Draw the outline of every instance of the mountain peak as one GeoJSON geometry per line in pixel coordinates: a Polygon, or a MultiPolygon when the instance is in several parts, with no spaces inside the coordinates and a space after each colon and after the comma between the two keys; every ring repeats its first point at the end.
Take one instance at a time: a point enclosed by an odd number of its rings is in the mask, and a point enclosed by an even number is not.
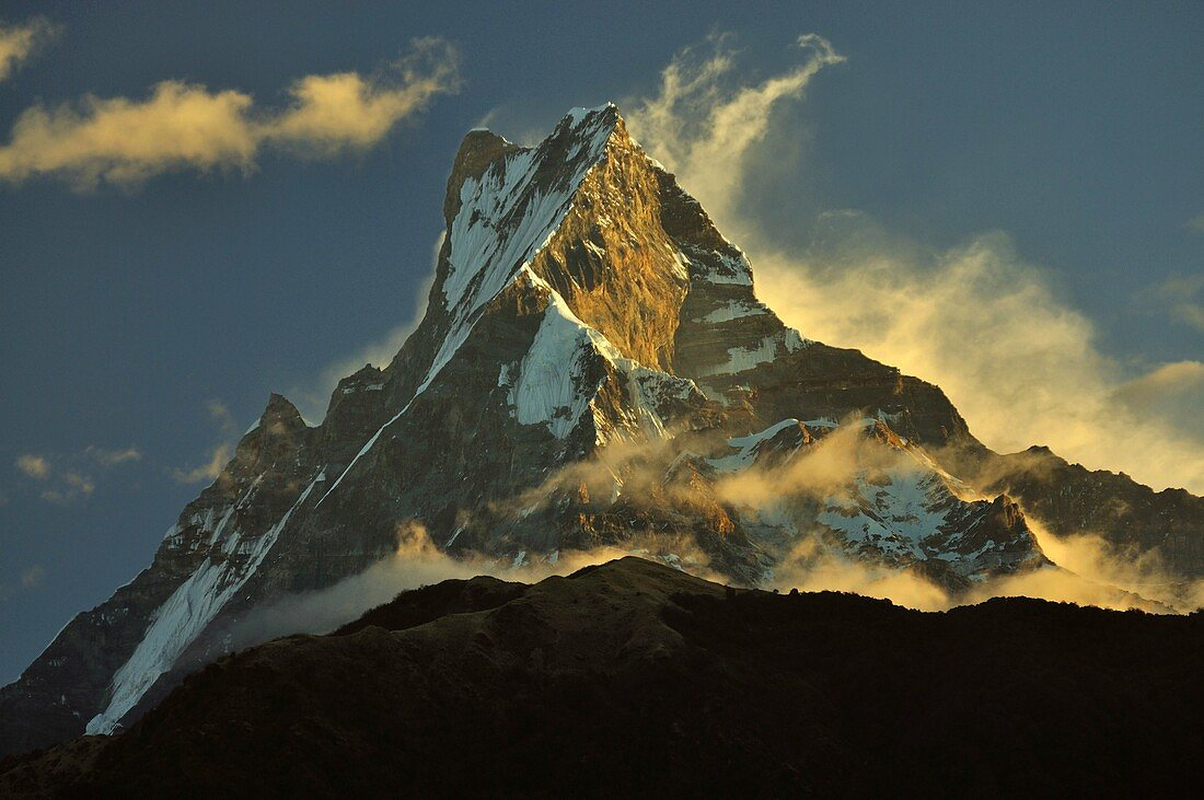
{"type": "Polygon", "coordinates": [[[529,148],[516,144],[488,128],[479,127],[469,130],[462,141],[454,160],[448,183],[448,188],[444,206],[445,217],[449,224],[459,210],[461,189],[468,178],[480,178],[483,172],[500,158],[518,152],[528,152],[546,147],[553,158],[561,153],[554,152],[554,144],[596,136],[600,133],[610,134],[618,130],[626,137],[626,128],[616,106],[610,102],[594,108],[574,107],[564,116],[546,139],[537,146],[529,148]]]}
{"type": "Polygon", "coordinates": [[[299,411],[292,402],[280,394],[272,392],[264,410],[259,419],[259,426],[273,432],[282,430],[289,431],[300,430],[308,427],[299,411]]]}
{"type": "MultiPolygon", "coordinates": [[[[398,552],[398,534],[413,523],[445,554],[479,552],[498,564],[573,563],[572,552],[609,548],[646,553],[672,565],[710,569],[744,585],[773,584],[775,567],[798,568],[798,556],[863,562],[873,569],[917,570],[955,596],[994,578],[1049,567],[1014,498],[1062,526],[1076,526],[1093,507],[1113,515],[1114,478],[1073,468],[1042,469],[1054,456],[1035,451],[1000,458],[978,443],[941,390],[862,355],[805,339],[756,298],[749,258],[721,234],[707,214],[630,136],[615,105],[572,109],[539,145],[523,148],[488,130],[469,131],[455,156],[444,206],[446,227],[425,317],[384,371],[368,366],[338,382],[325,421],[311,430],[291,402],[276,393],[215,482],[186,507],[167,533],[151,567],[98,608],[79,616],[0,702],[0,721],[34,719],[0,726],[0,752],[81,730],[111,731],[187,670],[224,652],[247,614],[284,596],[329,587],[398,552]]],[[[1197,570],[1199,505],[1143,490],[1128,507],[1151,509],[1142,527],[1160,542],[1169,519],[1182,561],[1197,570]]],[[[627,580],[640,563],[619,562],[565,585],[627,580]]],[[[1132,516],[1112,528],[1127,537],[1132,516]]]]}

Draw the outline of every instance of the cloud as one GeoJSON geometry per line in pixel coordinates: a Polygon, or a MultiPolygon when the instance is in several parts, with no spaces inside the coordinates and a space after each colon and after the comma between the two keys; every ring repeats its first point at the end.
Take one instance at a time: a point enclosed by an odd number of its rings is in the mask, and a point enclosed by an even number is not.
{"type": "Polygon", "coordinates": [[[815,540],[807,538],[800,541],[774,572],[773,587],[782,590],[797,589],[801,591],[841,591],[890,600],[899,605],[924,611],[946,610],[956,604],[947,592],[939,586],[912,572],[848,560],[829,552],[820,552],[815,540]]]}
{"type": "Polygon", "coordinates": [[[233,415],[226,403],[216,397],[205,401],[203,405],[208,418],[226,440],[214,446],[206,457],[206,462],[200,466],[171,469],[171,476],[180,484],[193,484],[212,481],[216,479],[233,456],[235,444],[231,439],[237,431],[237,426],[233,415]]]}
{"type": "Polygon", "coordinates": [[[76,490],[85,495],[89,495],[95,490],[95,484],[91,478],[74,472],[68,472],[63,475],[64,480],[72,489],[76,490]]]}
{"type": "Polygon", "coordinates": [[[1173,276],[1142,291],[1138,296],[1138,304],[1145,309],[1160,314],[1167,314],[1175,321],[1204,332],[1204,274],[1187,276],[1173,276]]]}
{"type": "Polygon", "coordinates": [[[35,588],[41,585],[45,575],[45,569],[39,565],[33,565],[22,573],[20,577],[21,587],[26,590],[35,588]]]}
{"type": "MultiPolygon", "coordinates": [[[[1120,386],[1113,392],[1113,397],[1134,415],[1148,418],[1179,419],[1191,420],[1204,406],[1204,362],[1191,360],[1165,364],[1120,386]]],[[[1194,431],[1188,430],[1188,436],[1204,447],[1204,427],[1197,425],[1194,431]]]]}
{"type": "Polygon", "coordinates": [[[1165,365],[1136,376],[1097,347],[1095,326],[1088,318],[1059,299],[1038,268],[1019,259],[1006,236],[991,233],[925,261],[897,251],[862,248],[854,232],[852,239],[820,252],[789,255],[770,249],[756,249],[760,297],[806,335],[834,345],[854,347],[941,386],[981,440],[998,451],[1019,451],[1034,443],[1046,444],[1065,457],[1093,468],[1123,470],[1157,489],[1177,485],[1204,492],[1204,454],[1193,418],[1175,413],[1172,404],[1155,402],[1153,397],[1183,386],[1167,379],[1165,365]]]}
{"type": "Polygon", "coordinates": [[[234,432],[237,428],[233,415],[226,404],[219,399],[214,398],[206,401],[204,405],[207,412],[211,420],[223,433],[230,434],[234,432]]]}
{"type": "Polygon", "coordinates": [[[137,461],[142,458],[142,452],[135,447],[120,449],[107,449],[91,445],[84,449],[70,454],[52,456],[26,454],[16,458],[15,466],[27,476],[44,483],[51,483],[37,494],[42,500],[59,505],[68,505],[78,500],[90,497],[98,487],[95,479],[83,470],[99,468],[103,470],[137,461]]]}
{"type": "Polygon", "coordinates": [[[265,135],[269,139],[311,157],[332,157],[347,151],[367,149],[382,139],[397,122],[425,108],[435,95],[457,91],[461,85],[458,50],[445,40],[431,37],[413,40],[411,54],[391,64],[377,76],[365,78],[353,72],[303,77],[289,89],[295,103],[267,126],[265,135]]]}
{"type": "Polygon", "coordinates": [[[102,466],[109,467],[142,460],[143,454],[138,448],[132,446],[124,449],[107,449],[94,446],[90,446],[85,449],[84,454],[102,466]]]}
{"type": "Polygon", "coordinates": [[[817,500],[843,493],[854,476],[861,470],[890,469],[895,472],[919,469],[913,459],[888,447],[876,446],[867,442],[862,426],[855,424],[842,424],[816,444],[783,465],[770,469],[751,468],[722,479],[717,484],[718,495],[726,502],[739,507],[765,508],[771,505],[790,502],[800,495],[817,500]]]}
{"type": "Polygon", "coordinates": [[[481,575],[491,575],[505,580],[533,583],[553,575],[565,575],[585,567],[633,554],[633,548],[602,547],[586,551],[559,551],[556,558],[516,565],[512,558],[496,558],[477,553],[462,554],[453,557],[442,551],[431,539],[425,527],[413,520],[397,525],[397,545],[394,553],[360,573],[322,590],[286,596],[268,605],[252,610],[231,634],[231,648],[237,649],[280,636],[297,633],[325,633],[357,618],[369,609],[389,601],[404,591],[450,579],[468,579],[481,575]]]}
{"type": "Polygon", "coordinates": [[[10,583],[0,582],[0,602],[6,601],[18,592],[36,589],[42,585],[45,575],[45,569],[40,565],[34,564],[21,572],[14,582],[10,583]]]}
{"type": "Polygon", "coordinates": [[[1185,225],[1189,230],[1199,233],[1204,233],[1204,214],[1201,214],[1189,220],[1185,225]]]}
{"type": "Polygon", "coordinates": [[[26,454],[18,457],[15,462],[15,466],[26,475],[37,480],[46,480],[50,474],[51,470],[50,464],[47,458],[30,454],[26,454]]]}
{"type": "MultiPolygon", "coordinates": [[[[1013,451],[1039,442],[1088,467],[1122,470],[1155,487],[1180,486],[1204,493],[1204,452],[1198,443],[1195,418],[1140,414],[1117,397],[1134,381],[1155,374],[1136,372],[1098,349],[1093,321],[1058,297],[1043,268],[1019,257],[1006,234],[990,231],[943,252],[890,232],[867,215],[845,208],[820,215],[811,247],[792,251],[776,233],[761,228],[752,199],[772,176],[759,174],[752,165],[769,163],[780,138],[771,136],[775,108],[799,98],[818,70],[841,59],[820,37],[803,37],[806,48],[800,65],[763,81],[741,81],[735,52],[726,36],[709,38],[705,56],[692,47],[678,54],[664,71],[658,95],[636,104],[628,123],[651,155],[665,162],[726,231],[730,231],[752,259],[759,297],[806,336],[837,346],[852,347],[943,387],[978,437],[996,450],[1013,451]]],[[[1180,317],[1193,319],[1193,307],[1180,304],[1180,317]]]]}
{"type": "Polygon", "coordinates": [[[449,43],[436,38],[412,41],[412,52],[369,78],[354,72],[304,76],[287,89],[292,101],[282,109],[259,108],[249,94],[236,90],[212,91],[202,85],[169,79],[156,84],[146,99],[85,97],[75,105],[35,106],[19,114],[7,144],[0,147],[0,179],[16,185],[37,176],[61,179],[78,189],[91,189],[102,182],[131,188],[153,176],[167,172],[253,171],[262,152],[269,147],[308,158],[326,158],[365,150],[382,140],[397,123],[424,109],[436,95],[458,90],[458,51],[449,43]]]}
{"type": "Polygon", "coordinates": [[[703,47],[688,47],[679,52],[662,72],[658,96],[638,102],[628,121],[633,134],[647,150],[680,177],[684,187],[701,200],[711,213],[720,219],[733,218],[748,177],[745,173],[746,159],[751,150],[766,139],[774,108],[786,100],[801,98],[810,81],[822,68],[846,61],[825,39],[812,33],[799,37],[796,44],[804,54],[802,63],[789,71],[752,85],[730,85],[738,62],[728,34],[712,34],[703,47]]]}
{"type": "Polygon", "coordinates": [[[192,484],[215,480],[221,473],[224,467],[229,461],[233,453],[233,446],[227,442],[216,446],[211,453],[207,462],[200,466],[188,469],[172,469],[172,476],[178,482],[184,484],[192,484]]]}
{"type": "Polygon", "coordinates": [[[7,80],[19,67],[24,62],[58,34],[59,28],[43,17],[35,17],[21,24],[9,25],[0,22],[0,82],[7,80]]]}
{"type": "Polygon", "coordinates": [[[1118,548],[1090,532],[1066,537],[1053,536],[1041,522],[1029,515],[1028,524],[1046,555],[1063,569],[1041,571],[999,580],[990,589],[993,595],[1020,595],[1124,610],[1130,608],[1148,608],[1149,604],[1142,599],[1151,600],[1184,613],[1204,607],[1204,579],[1185,580],[1166,567],[1156,552],[1139,552],[1135,549],[1118,548]]]}
{"type": "Polygon", "coordinates": [[[40,494],[42,500],[59,505],[68,505],[91,496],[95,490],[96,484],[91,477],[77,472],[69,471],[61,474],[61,485],[57,488],[43,490],[40,494]]]}
{"type": "MultiPolygon", "coordinates": [[[[453,557],[441,550],[421,524],[410,520],[397,526],[397,547],[390,556],[326,589],[286,596],[251,611],[232,631],[229,646],[236,650],[280,636],[301,633],[327,633],[408,590],[450,579],[466,579],[487,574],[504,580],[534,583],[553,575],[566,575],[587,566],[634,554],[649,557],[638,545],[601,547],[589,550],[558,551],[556,558],[516,564],[511,560],[471,552],[453,557]]],[[[829,553],[819,553],[814,539],[802,539],[776,569],[770,589],[812,591],[846,591],[888,599],[897,604],[928,611],[944,610],[970,601],[977,602],[996,596],[1030,596],[1124,610],[1130,608],[1158,609],[1153,604],[1120,589],[1091,580],[1097,577],[1149,580],[1160,580],[1155,570],[1131,570],[1121,575],[1113,558],[1096,558],[1101,552],[1093,540],[1081,538],[1053,548],[1055,553],[1088,571],[1084,577],[1062,569],[1048,569],[1022,576],[1011,576],[988,582],[968,597],[954,597],[935,584],[914,573],[847,560],[829,553]]],[[[725,584],[726,580],[707,569],[705,562],[690,562],[701,554],[690,552],[681,559],[689,573],[725,584]]],[[[1181,611],[1204,605],[1204,580],[1192,587],[1194,605],[1179,605],[1181,611]]]]}

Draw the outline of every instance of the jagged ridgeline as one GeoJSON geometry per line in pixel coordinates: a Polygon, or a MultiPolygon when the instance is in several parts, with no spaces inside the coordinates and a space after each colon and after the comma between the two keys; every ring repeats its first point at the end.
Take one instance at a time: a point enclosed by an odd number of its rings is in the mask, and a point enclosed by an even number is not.
{"type": "Polygon", "coordinates": [[[1021,509],[1035,509],[1056,532],[1090,531],[1160,557],[1187,580],[1204,572],[1204,503],[1182,491],[1155,493],[1123,476],[1085,471],[1041,449],[1002,457],[983,447],[939,388],[850,350],[829,347],[788,328],[755,295],[751,265],[669,173],[633,142],[615,106],[572,110],[540,145],[525,149],[483,129],[468,133],[453,164],[443,208],[447,226],[425,319],[388,366],[364,368],[338,383],[323,424],[309,428],[289,401],[275,394],[218,479],[182,511],[147,568],[103,604],[76,617],[0,699],[0,751],[20,751],[90,732],[108,733],[137,716],[186,672],[228,650],[236,624],[252,610],[290,594],[328,587],[395,553],[399,526],[418,523],[439,550],[514,565],[556,561],[567,552],[614,546],[744,585],[773,586],[784,571],[829,558],[919,574],[955,595],[1004,575],[1058,568],[1042,552],[1021,509]]]}

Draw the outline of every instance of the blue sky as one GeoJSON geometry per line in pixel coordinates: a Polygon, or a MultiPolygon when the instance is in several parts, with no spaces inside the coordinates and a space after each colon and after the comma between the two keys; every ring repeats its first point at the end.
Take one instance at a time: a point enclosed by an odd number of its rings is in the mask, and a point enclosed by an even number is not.
{"type": "MultiPolygon", "coordinates": [[[[774,104],[765,135],[740,156],[733,198],[699,194],[765,271],[765,292],[787,296],[793,279],[804,280],[814,301],[783,312],[806,335],[856,347],[945,385],[989,444],[1006,449],[1038,438],[1093,466],[1125,470],[1158,486],[1174,483],[1157,465],[1200,462],[1204,432],[1184,416],[1204,399],[1204,147],[1203,7],[1196,3],[1125,4],[577,3],[524,4],[172,3],[111,4],[5,3],[0,22],[13,27],[44,16],[55,30],[0,81],[0,185],[0,679],[14,678],[72,615],[101,601],[144,566],[181,507],[200,490],[204,466],[256,418],[271,391],[283,391],[315,417],[332,373],[410,323],[430,270],[447,170],[463,132],[482,122],[518,140],[549,130],[569,107],[613,100],[634,119],[664,99],[661,72],[691,46],[694,58],[730,57],[717,103],[793,70],[807,55],[794,45],[802,33],[821,35],[845,60],[824,66],[801,91],[774,104]],[[333,155],[313,146],[267,144],[239,164],[149,170],[140,181],[83,186],[74,172],[18,172],[14,125],[29,108],[82,107],[84,95],[142,103],[167,79],[247,94],[265,119],[290,105],[289,87],[302,77],[351,72],[370,77],[413,50],[419,37],[437,37],[458,54],[457,77],[366,144],[333,155]],[[964,277],[986,346],[960,354],[961,325],[913,321],[965,302],[943,288],[964,277]],[[824,291],[838,281],[865,281],[867,310],[838,306],[824,291]],[[1025,404],[1013,419],[1001,399],[1020,382],[1025,404]],[[1088,398],[1071,408],[1045,394],[1069,395],[1086,385],[1088,398]],[[1098,444],[1132,437],[1150,425],[1149,446],[1098,444]],[[953,354],[936,362],[924,349],[953,354]]],[[[682,164],[687,190],[709,177],[682,164]]],[[[706,109],[687,112],[705,136],[706,109]]],[[[1200,490],[1190,466],[1179,483],[1200,490]]]]}

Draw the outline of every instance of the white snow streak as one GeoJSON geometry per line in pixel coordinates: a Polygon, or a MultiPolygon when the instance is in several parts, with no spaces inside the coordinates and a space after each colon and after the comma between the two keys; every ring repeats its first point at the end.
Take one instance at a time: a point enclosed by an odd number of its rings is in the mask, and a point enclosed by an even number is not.
{"type": "MultiPolygon", "coordinates": [[[[106,709],[91,720],[86,727],[86,734],[111,734],[122,717],[130,711],[161,675],[169,670],[180,655],[256,571],[270,550],[295,509],[305,502],[317,481],[313,480],[294,504],[275,525],[256,541],[246,560],[238,564],[233,560],[212,561],[208,556],[198,568],[168,599],[156,612],[153,621],[129,660],[114,675],[110,702],[106,709]]],[[[228,511],[215,531],[215,539],[224,528],[230,516],[228,511]]],[[[236,539],[240,535],[236,531],[231,538],[236,539]]]]}

